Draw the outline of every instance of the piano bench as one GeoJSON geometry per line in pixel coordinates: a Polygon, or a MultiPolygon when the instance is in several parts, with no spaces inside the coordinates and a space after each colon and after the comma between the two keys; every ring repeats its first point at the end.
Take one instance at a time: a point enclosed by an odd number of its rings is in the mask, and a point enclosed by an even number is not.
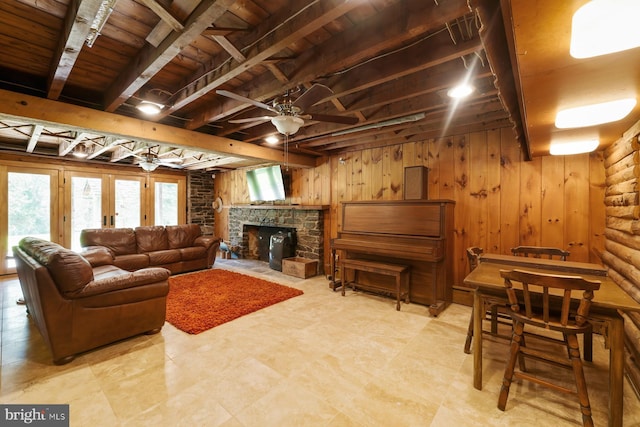
{"type": "Polygon", "coordinates": [[[344,296],[346,286],[350,285],[354,290],[358,287],[366,290],[393,293],[388,287],[371,284],[365,284],[357,283],[358,277],[358,272],[367,272],[390,276],[394,276],[395,284],[396,310],[400,311],[400,300],[404,297],[405,303],[409,303],[410,283],[410,267],[407,265],[387,263],[369,260],[357,259],[346,259],[342,258],[340,261],[340,276],[343,282],[342,291],[342,296],[344,296]],[[348,282],[345,269],[349,269],[354,270],[354,282],[348,282]]]}

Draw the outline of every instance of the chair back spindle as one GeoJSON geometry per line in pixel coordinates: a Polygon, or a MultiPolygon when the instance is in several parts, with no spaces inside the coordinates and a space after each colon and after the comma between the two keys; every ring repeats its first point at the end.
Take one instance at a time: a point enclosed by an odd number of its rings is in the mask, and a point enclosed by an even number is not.
{"type": "Polygon", "coordinates": [[[530,246],[518,246],[511,249],[512,254],[515,256],[522,256],[527,257],[540,258],[557,259],[565,261],[570,254],[568,251],[563,250],[559,248],[552,247],[530,246]]]}
{"type": "Polygon", "coordinates": [[[504,280],[511,311],[518,316],[524,317],[523,321],[531,321],[536,320],[548,325],[555,322],[558,327],[566,327],[571,326],[572,322],[578,327],[582,326],[586,321],[595,290],[599,290],[600,282],[587,280],[579,276],[546,274],[529,272],[524,270],[500,270],[501,276],[504,280]],[[573,320],[571,320],[571,297],[572,291],[583,291],[578,307],[573,320]],[[552,293],[561,294],[562,298],[559,313],[555,313],[550,303],[550,297],[552,293]],[[542,297],[541,305],[536,305],[532,300],[532,295],[537,292],[532,292],[532,286],[537,286],[542,297]],[[518,295],[513,286],[513,281],[522,283],[522,301],[518,301],[518,295]],[[524,305],[524,311],[520,308],[524,305]]]}

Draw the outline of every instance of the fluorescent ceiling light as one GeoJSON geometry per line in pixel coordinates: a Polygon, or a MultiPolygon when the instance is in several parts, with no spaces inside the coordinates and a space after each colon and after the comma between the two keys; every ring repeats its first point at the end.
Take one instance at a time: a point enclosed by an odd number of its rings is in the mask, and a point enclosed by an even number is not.
{"type": "Polygon", "coordinates": [[[636,99],[632,98],[627,98],[614,101],[578,107],[559,111],[556,116],[555,126],[562,129],[568,128],[587,127],[620,120],[625,117],[632,111],[636,104],[636,99]]]}
{"type": "Polygon", "coordinates": [[[550,146],[550,155],[566,155],[586,153],[594,151],[598,146],[600,142],[596,139],[590,139],[588,140],[575,141],[567,142],[552,142],[550,146]]]}
{"type": "Polygon", "coordinates": [[[275,144],[275,143],[279,142],[279,138],[273,135],[271,135],[266,138],[265,139],[266,142],[271,144],[275,144]]]}
{"type": "Polygon", "coordinates": [[[466,97],[470,95],[474,90],[474,88],[471,84],[464,83],[450,89],[447,93],[449,97],[458,99],[466,97]]]}
{"type": "Polygon", "coordinates": [[[148,101],[142,101],[135,107],[139,110],[144,113],[148,115],[152,115],[159,114],[162,109],[165,105],[148,101]]]}
{"type": "Polygon", "coordinates": [[[576,11],[572,20],[572,27],[570,53],[574,58],[587,58],[622,51],[640,46],[640,32],[638,28],[638,16],[640,16],[640,0],[593,0],[576,11]]]}

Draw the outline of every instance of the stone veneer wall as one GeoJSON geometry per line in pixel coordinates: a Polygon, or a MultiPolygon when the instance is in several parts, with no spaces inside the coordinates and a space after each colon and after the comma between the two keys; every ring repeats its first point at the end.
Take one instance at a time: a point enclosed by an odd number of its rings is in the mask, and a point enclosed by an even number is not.
{"type": "Polygon", "coordinates": [[[187,179],[187,222],[200,224],[203,234],[213,234],[214,230],[214,214],[212,206],[214,199],[214,182],[211,173],[207,173],[194,171],[189,173],[187,179]]]}
{"type": "MultiPolygon", "coordinates": [[[[606,207],[605,250],[602,254],[602,261],[608,268],[608,275],[639,303],[640,301],[640,178],[640,121],[624,134],[622,138],[606,149],[604,162],[606,179],[605,203],[606,207]]],[[[624,313],[625,342],[627,350],[625,362],[625,372],[635,387],[636,391],[640,390],[640,313],[624,313]]]]}
{"type": "Polygon", "coordinates": [[[230,246],[238,247],[237,254],[247,254],[248,246],[248,235],[244,231],[244,225],[296,228],[296,256],[318,261],[319,275],[323,272],[324,247],[323,222],[323,211],[318,209],[306,209],[299,207],[289,209],[285,207],[269,208],[254,208],[248,207],[230,207],[229,212],[229,234],[230,246]]]}

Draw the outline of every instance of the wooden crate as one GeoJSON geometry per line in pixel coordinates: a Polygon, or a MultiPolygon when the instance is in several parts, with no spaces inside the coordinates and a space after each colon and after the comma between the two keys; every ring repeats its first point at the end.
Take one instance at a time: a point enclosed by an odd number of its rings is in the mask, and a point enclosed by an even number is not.
{"type": "Polygon", "coordinates": [[[282,272],[288,275],[305,279],[317,275],[317,269],[318,261],[305,258],[297,257],[287,258],[282,259],[282,272]]]}

